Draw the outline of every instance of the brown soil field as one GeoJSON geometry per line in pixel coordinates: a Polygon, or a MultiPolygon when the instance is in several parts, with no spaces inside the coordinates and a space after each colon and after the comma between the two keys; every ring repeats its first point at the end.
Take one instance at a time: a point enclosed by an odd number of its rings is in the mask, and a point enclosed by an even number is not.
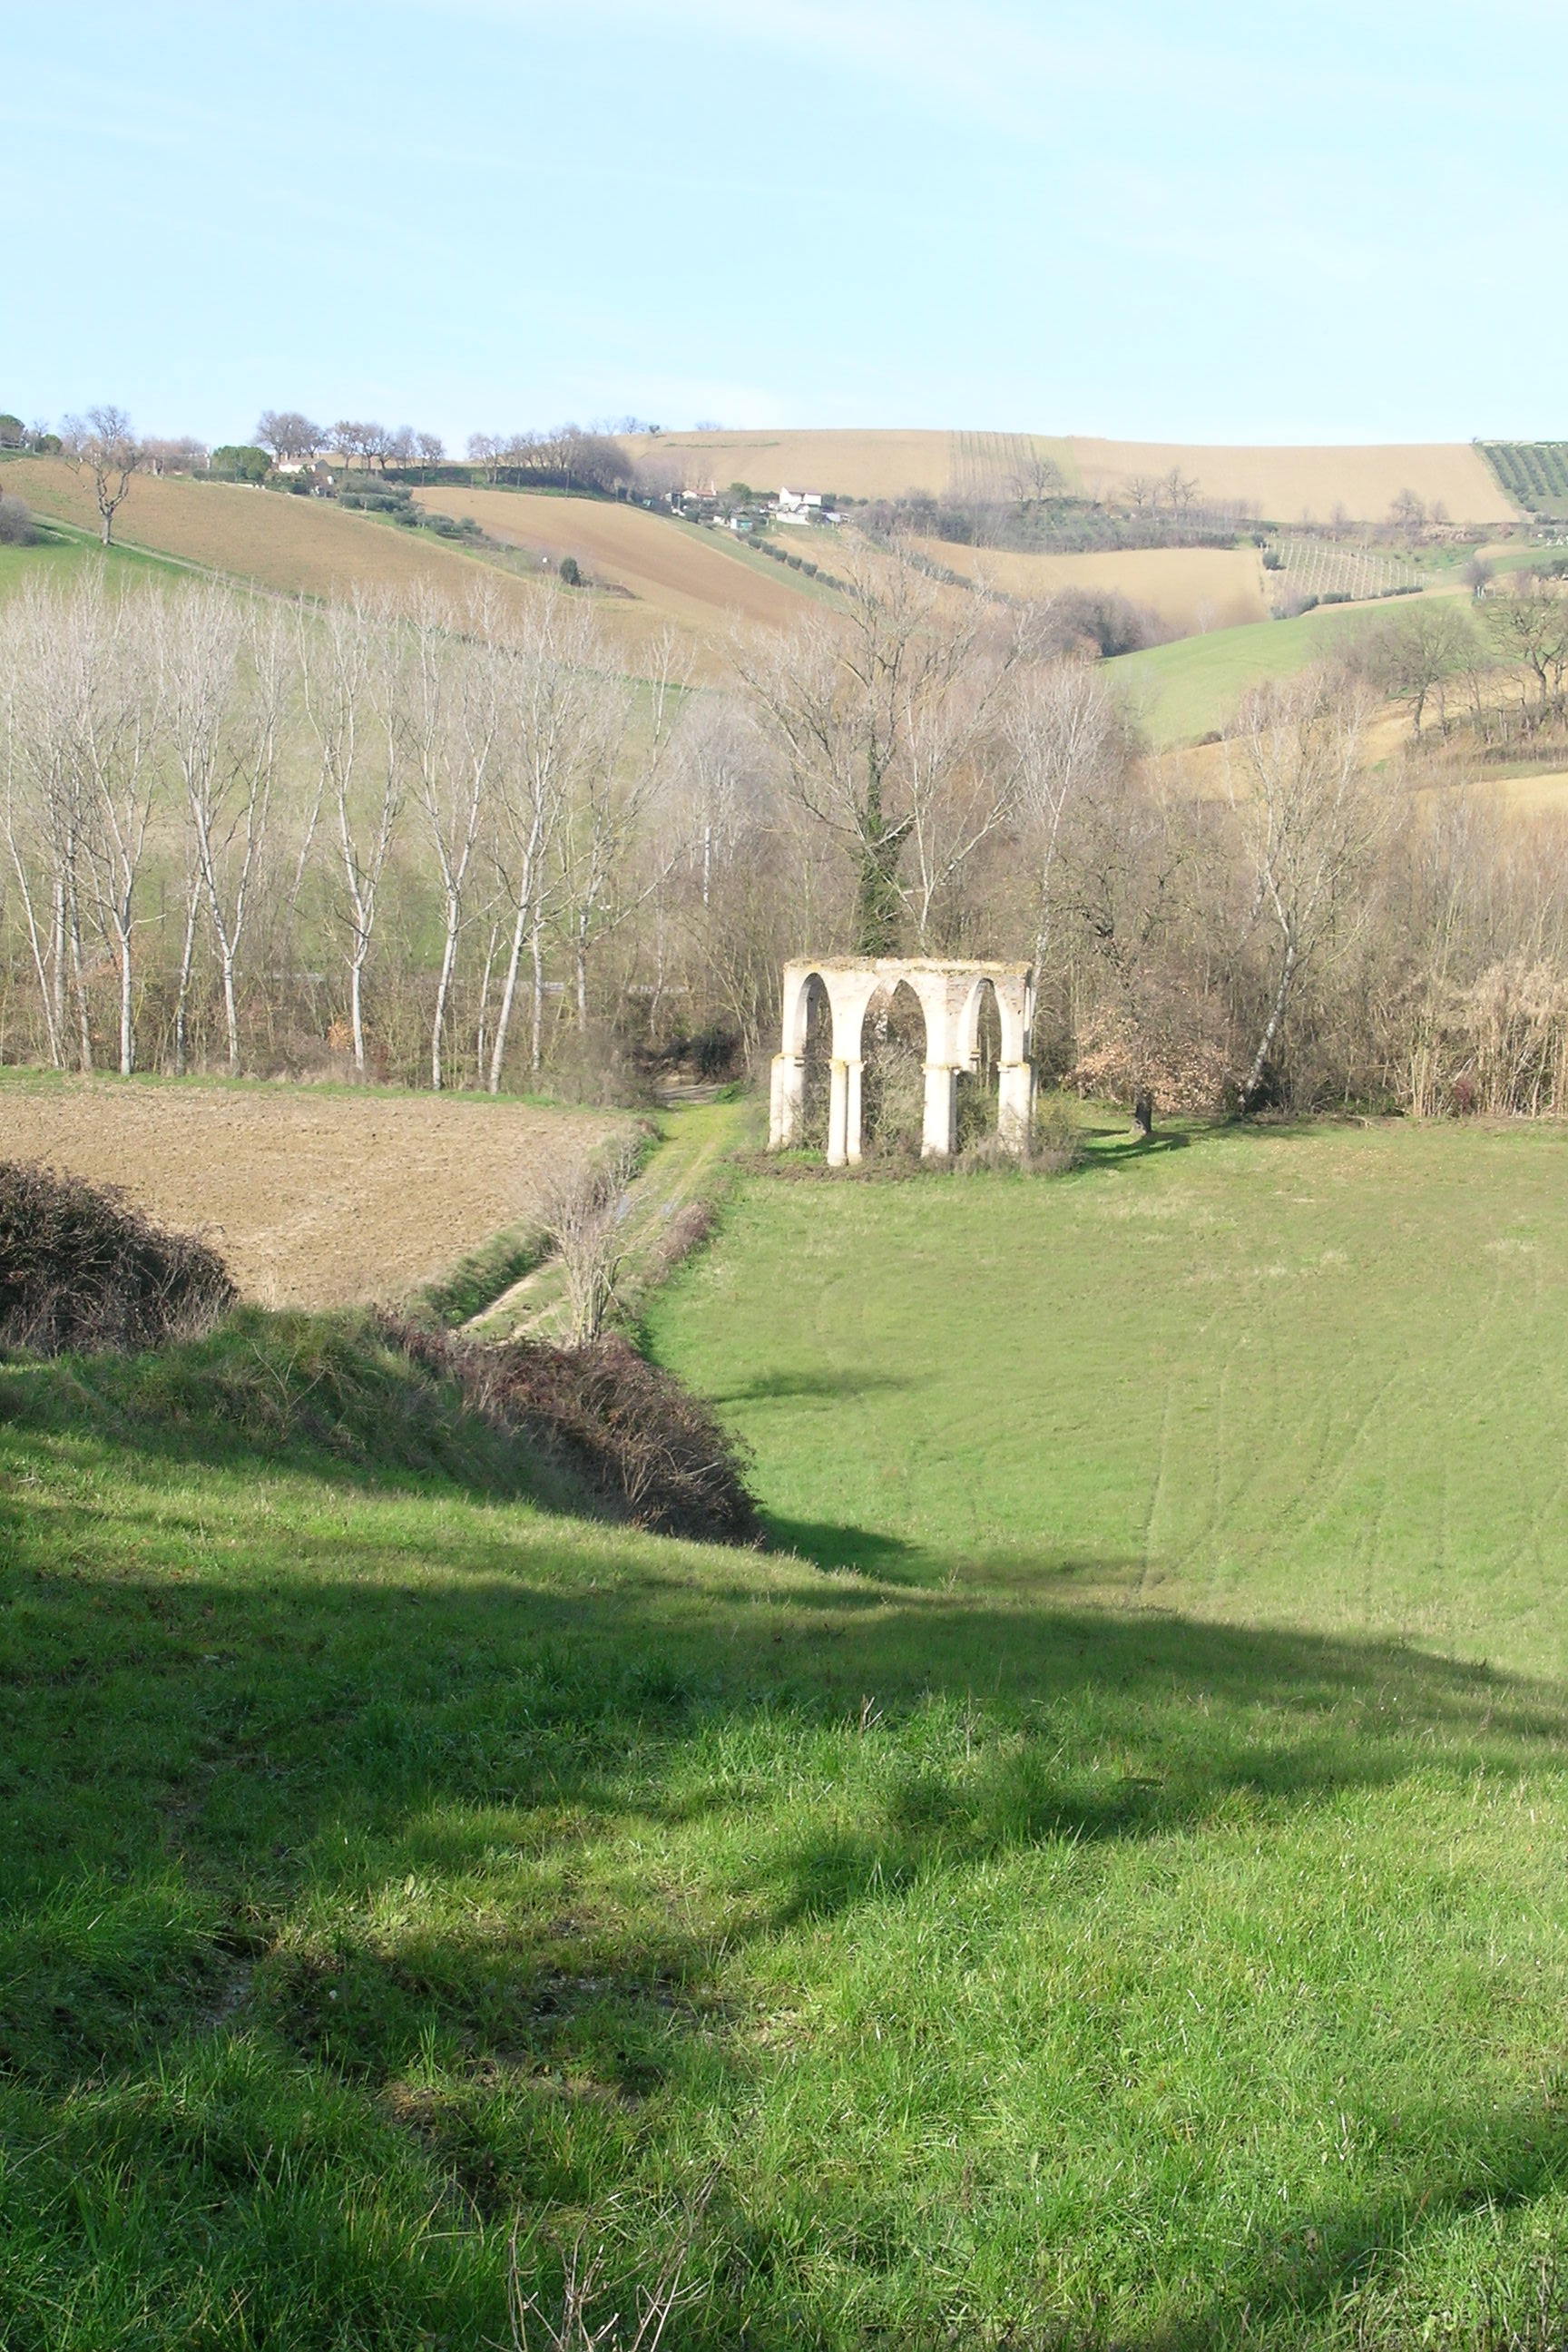
{"type": "MultiPolygon", "coordinates": [[[[285,593],[326,596],[352,586],[400,587],[426,578],[460,595],[476,576],[474,558],[322,500],[237,486],[147,475],[136,478],[114,524],[117,540],[285,593]]],[[[5,468],[5,484],[42,513],[96,529],[97,518],[91,484],[58,459],[16,460],[5,468]]]]}
{"type": "Polygon", "coordinates": [[[325,1307],[362,1301],[392,1301],[446,1271],[499,1231],[532,1219],[549,1172],[612,1130],[606,1115],[556,1113],[500,1100],[170,1082],[26,1077],[0,1083],[0,1153],[121,1188],[136,1204],[167,1226],[197,1233],[220,1250],[244,1296],[268,1307],[325,1307]]]}
{"type": "Polygon", "coordinates": [[[1479,452],[1468,445],[1399,445],[1333,447],[1237,447],[1125,443],[1075,437],[1072,447],[1085,487],[1093,494],[1118,494],[1133,475],[1156,478],[1176,467],[1213,499],[1255,500],[1262,518],[1288,524],[1305,520],[1328,522],[1338,506],[1357,520],[1383,520],[1401,490],[1409,487],[1431,507],[1441,501],[1453,522],[1503,522],[1517,519],[1517,510],[1495,480],[1479,452]]]}
{"type": "MultiPolygon", "coordinates": [[[[479,575],[500,583],[502,597],[521,604],[534,593],[534,583],[500,565],[324,501],[243,487],[149,476],[137,478],[116,520],[116,541],[279,592],[328,598],[353,588],[397,591],[423,580],[458,599],[479,575]]],[[[91,487],[61,460],[15,460],[5,467],[5,484],[41,513],[95,529],[96,512],[91,487]]],[[[710,629],[716,612],[696,601],[689,616],[670,601],[649,609],[608,596],[598,601],[598,618],[623,650],[628,669],[638,669],[637,646],[672,618],[687,628],[710,629]]],[[[480,506],[502,494],[464,491],[442,496],[444,510],[486,521],[480,506]]],[[[504,544],[521,543],[497,531],[504,544]]]]}
{"type": "Polygon", "coordinates": [[[542,553],[554,562],[571,554],[586,572],[627,592],[653,615],[707,632],[725,627],[731,619],[785,626],[800,616],[810,602],[783,572],[772,578],[725,547],[721,539],[637,507],[516,490],[416,490],[416,502],[435,511],[474,516],[487,534],[506,544],[542,553]]]}
{"type": "Polygon", "coordinates": [[[1152,610],[1177,635],[1189,635],[1263,620],[1269,615],[1260,557],[1257,550],[1174,549],[1062,555],[1022,554],[928,541],[919,542],[931,560],[969,578],[984,577],[1007,595],[1043,597],[1074,589],[1117,593],[1152,610]]]}

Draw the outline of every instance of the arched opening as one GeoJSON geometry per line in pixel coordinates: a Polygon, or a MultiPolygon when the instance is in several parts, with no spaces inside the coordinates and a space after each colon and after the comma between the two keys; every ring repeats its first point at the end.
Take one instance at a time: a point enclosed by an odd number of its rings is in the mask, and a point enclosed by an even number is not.
{"type": "Polygon", "coordinates": [[[960,1070],[956,1092],[956,1149],[961,1152],[970,1149],[985,1149],[998,1134],[999,1074],[1003,1046],[1002,1023],[994,987],[989,980],[982,981],[965,1013],[965,1033],[961,1042],[969,1057],[968,1066],[960,1070]]]}
{"type": "Polygon", "coordinates": [[[826,986],[820,975],[813,972],[805,982],[804,1013],[801,1028],[803,1063],[799,1142],[813,1150],[825,1150],[827,1141],[833,1041],[833,1019],[826,986]]]}
{"type": "Polygon", "coordinates": [[[870,1000],[863,1021],[861,1098],[863,1150],[879,1157],[920,1159],[925,1101],[926,1023],[920,999],[907,982],[901,980],[891,992],[880,986],[870,1000]]]}

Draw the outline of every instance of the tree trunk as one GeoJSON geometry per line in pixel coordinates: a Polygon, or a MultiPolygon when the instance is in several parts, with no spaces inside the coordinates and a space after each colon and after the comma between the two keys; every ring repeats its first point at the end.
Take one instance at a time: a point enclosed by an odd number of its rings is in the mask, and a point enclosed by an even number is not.
{"type": "Polygon", "coordinates": [[[1240,1096],[1240,1108],[1244,1113],[1248,1112],[1260,1085],[1268,1058],[1283,1017],[1296,959],[1294,941],[1288,941],[1278,988],[1268,1019],[1240,1096]]]}
{"type": "Polygon", "coordinates": [[[449,888],[447,895],[447,922],[443,961],[439,976],[432,1030],[432,1091],[441,1091],[443,1083],[441,1043],[446,1007],[455,960],[460,906],[455,895],[449,888]]]}

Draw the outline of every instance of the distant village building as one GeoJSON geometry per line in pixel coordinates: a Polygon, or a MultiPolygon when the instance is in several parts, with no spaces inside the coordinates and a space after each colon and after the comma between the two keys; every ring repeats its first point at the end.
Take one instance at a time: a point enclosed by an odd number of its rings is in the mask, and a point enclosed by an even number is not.
{"type": "Polygon", "coordinates": [[[795,492],[782,487],[777,500],[776,519],[781,523],[805,527],[820,519],[824,502],[822,494],[810,491],[795,492]]]}

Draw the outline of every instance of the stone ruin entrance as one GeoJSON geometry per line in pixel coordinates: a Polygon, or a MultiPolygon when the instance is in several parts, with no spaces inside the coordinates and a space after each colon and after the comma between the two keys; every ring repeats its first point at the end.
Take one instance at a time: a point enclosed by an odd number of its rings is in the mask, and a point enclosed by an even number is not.
{"type": "Polygon", "coordinates": [[[1026,1146],[1033,1107],[1033,1071],[1026,1055],[1033,1006],[1029,963],[984,961],[879,959],[796,960],[784,966],[782,1050],[773,1062],[769,1149],[784,1150],[802,1140],[808,1027],[814,981],[826,996],[832,1032],[826,1157],[829,1166],[856,1165],[862,1157],[864,1032],[868,1010],[879,992],[891,1000],[903,983],[919,1002],[926,1030],[921,1156],[928,1159],[950,1159],[956,1146],[958,1075],[976,1068],[983,1008],[993,997],[1000,1029],[997,1131],[1002,1147],[1021,1155],[1026,1146]]]}

